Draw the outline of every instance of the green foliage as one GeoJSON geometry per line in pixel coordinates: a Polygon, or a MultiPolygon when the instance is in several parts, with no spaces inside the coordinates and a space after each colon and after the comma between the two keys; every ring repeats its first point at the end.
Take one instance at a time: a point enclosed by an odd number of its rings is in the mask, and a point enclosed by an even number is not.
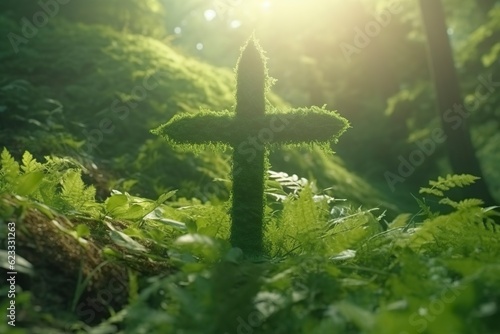
{"type": "Polygon", "coordinates": [[[136,221],[140,221],[147,217],[151,220],[159,219],[161,221],[160,215],[155,210],[159,209],[161,205],[175,194],[175,191],[171,191],[163,194],[155,201],[146,200],[146,199],[134,196],[127,193],[123,194],[121,192],[114,190],[109,198],[107,198],[104,204],[105,206],[106,214],[114,218],[136,221]]]}
{"type": "Polygon", "coordinates": [[[471,184],[479,178],[472,175],[465,174],[459,175],[448,175],[444,178],[439,176],[437,181],[429,181],[430,188],[424,187],[420,189],[420,194],[432,194],[439,197],[444,197],[444,192],[456,187],[463,187],[471,184]]]}
{"type": "Polygon", "coordinates": [[[134,33],[161,38],[165,37],[166,33],[164,25],[157,23],[165,20],[165,12],[161,0],[147,0],[143,1],[127,0],[108,0],[104,1],[96,0],[88,0],[84,2],[78,1],[70,1],[53,4],[52,2],[41,3],[46,5],[42,7],[39,2],[9,0],[5,0],[0,5],[0,10],[8,16],[18,21],[23,17],[31,18],[35,12],[36,13],[47,7],[50,14],[53,10],[56,16],[65,18],[73,22],[83,23],[93,25],[100,25],[110,27],[120,32],[134,33]]]}
{"type": "Polygon", "coordinates": [[[4,148],[1,155],[0,184],[0,193],[10,193],[31,198],[31,199],[41,201],[54,208],[63,212],[67,212],[72,210],[81,211],[92,211],[91,207],[95,205],[95,188],[92,186],[86,186],[81,178],[81,166],[75,162],[68,159],[63,159],[55,157],[45,157],[46,161],[44,164],[40,163],[27,151],[23,154],[21,164],[17,163],[6,148],[4,148]]]}
{"type": "MultiPolygon", "coordinates": [[[[376,191],[378,172],[391,169],[396,156],[410,152],[440,124],[432,116],[432,93],[428,78],[416,3],[405,3],[403,13],[391,16],[391,23],[348,61],[338,45],[353,42],[356,27],[362,28],[393,1],[325,2],[290,4],[276,1],[266,19],[237,14],[261,2],[214,1],[230,9],[209,23],[202,14],[213,5],[197,0],[166,3],[168,31],[180,26],[183,32],[160,42],[142,35],[165,37],[156,1],[94,0],[61,5],[61,12],[14,53],[7,37],[0,40],[0,124],[0,147],[8,147],[0,155],[0,247],[7,246],[7,221],[16,221],[17,270],[31,276],[29,286],[20,278],[16,299],[18,322],[15,332],[2,321],[0,332],[74,333],[436,333],[497,333],[500,301],[498,222],[498,207],[486,207],[476,198],[455,198],[453,189],[465,187],[475,180],[470,176],[445,176],[429,183],[423,190],[418,213],[400,207],[405,191],[397,191],[390,200],[376,191]],[[269,157],[273,169],[264,186],[266,227],[263,234],[269,256],[250,262],[228,244],[231,224],[227,200],[231,186],[229,150],[215,155],[211,147],[198,146],[195,154],[178,151],[149,134],[149,129],[166,120],[194,118],[209,109],[225,110],[235,103],[231,71],[218,69],[179,54],[178,47],[195,52],[197,57],[232,66],[238,45],[254,28],[272,57],[273,74],[280,79],[274,90],[297,105],[329,103],[341,107],[354,126],[336,149],[347,162],[329,155],[315,143],[310,150],[274,147],[269,157]],[[112,261],[129,273],[128,306],[104,305],[113,315],[99,314],[92,324],[76,308],[99,278],[94,273],[112,261]],[[104,256],[88,271],[65,271],[96,256],[91,250],[104,256]],[[39,246],[40,236],[25,234],[27,229],[48,230],[54,226],[57,232],[41,235],[46,242],[39,246]],[[234,19],[242,20],[240,29],[216,30],[234,19]],[[100,122],[110,118],[115,130],[104,134],[100,122]],[[77,247],[60,247],[66,236],[78,241],[77,247]],[[78,288],[70,297],[57,294],[67,286],[78,288]],[[66,258],[82,245],[86,252],[75,258],[66,258]],[[150,88],[145,99],[138,94],[145,83],[150,88]],[[193,51],[199,41],[206,47],[201,51],[193,51]],[[97,200],[89,180],[98,190],[97,200]]],[[[500,94],[477,99],[476,91],[486,94],[495,88],[499,68],[498,7],[493,7],[483,23],[478,20],[477,4],[490,2],[442,0],[447,5],[450,36],[455,46],[465,102],[475,106],[468,120],[488,183],[500,195],[498,118],[500,94]],[[489,90],[480,83],[492,79],[489,90]]],[[[0,34],[20,33],[19,18],[39,12],[39,2],[7,0],[0,3],[0,34]]],[[[449,172],[438,148],[405,184],[409,187],[439,170],[441,176],[449,172]]],[[[290,108],[269,93],[268,116],[290,108]]],[[[299,129],[307,127],[295,107],[289,125],[299,129]]],[[[6,270],[5,251],[0,249],[0,266],[6,270]]],[[[204,133],[219,140],[227,131],[204,133]]],[[[306,132],[315,133],[322,128],[312,124],[306,132]]],[[[116,276],[110,273],[102,282],[109,284],[116,276]]],[[[334,122],[333,114],[317,120],[334,122]]],[[[0,288],[0,295],[7,295],[7,286],[0,288]]]]}
{"type": "MultiPolygon", "coordinates": [[[[177,188],[177,196],[218,202],[229,198],[229,181],[224,183],[216,180],[227,180],[231,168],[229,151],[214,154],[212,147],[196,149],[195,154],[174,148],[159,138],[150,134],[150,129],[176,115],[194,115],[208,109],[225,110],[234,105],[234,73],[230,70],[217,68],[181,54],[167,44],[145,36],[125,34],[101,25],[81,24],[62,20],[66,14],[54,17],[29,43],[20,45],[19,53],[15,53],[7,38],[0,40],[0,70],[4,75],[4,90],[0,90],[0,123],[5,124],[5,129],[0,134],[0,147],[6,146],[13,155],[20,156],[27,149],[39,160],[50,154],[72,157],[84,165],[100,199],[104,199],[112,188],[153,198],[177,188]],[[143,98],[142,89],[146,90],[147,96],[143,98]],[[102,124],[111,126],[102,128],[102,124]]],[[[370,190],[371,186],[342,167],[340,158],[325,157],[321,150],[314,150],[306,161],[297,154],[275,150],[270,157],[279,163],[278,169],[297,174],[313,173],[323,188],[334,186],[342,189],[339,195],[356,202],[369,196],[357,195],[360,188],[370,190]],[[321,161],[322,166],[307,163],[312,160],[321,161]],[[296,157],[284,164],[285,155],[296,157]],[[332,171],[342,169],[342,178],[332,171]],[[348,180],[357,180],[354,188],[348,180]]],[[[272,114],[289,109],[282,100],[270,91],[267,95],[267,113],[272,114]]],[[[5,35],[19,28],[16,20],[0,16],[0,32],[5,35]]],[[[323,129],[301,122],[291,120],[288,126],[315,132],[323,129]]],[[[331,117],[318,115],[318,122],[325,120],[335,123],[333,111],[331,117]]],[[[279,117],[273,124],[281,128],[279,117]]],[[[340,131],[344,125],[342,121],[336,125],[340,131]]],[[[319,114],[328,112],[315,108],[319,114]]],[[[382,194],[374,194],[374,198],[381,198],[382,194]]],[[[301,108],[294,108],[298,115],[301,108]]]]}
{"type": "Polygon", "coordinates": [[[498,92],[498,73],[500,73],[500,47],[498,41],[500,37],[500,10],[499,6],[493,6],[486,16],[484,22],[468,36],[466,42],[459,50],[457,58],[461,66],[469,72],[475,72],[473,80],[466,81],[465,102],[471,110],[472,137],[477,148],[477,154],[482,163],[485,179],[489,184],[493,194],[499,199],[500,193],[500,174],[498,170],[498,154],[491,154],[498,151],[500,147],[500,139],[498,135],[500,127],[498,120],[500,116],[500,98],[498,92]],[[484,97],[479,97],[478,90],[486,90],[484,97]]]}
{"type": "MultiPolygon", "coordinates": [[[[81,213],[94,218],[103,216],[132,221],[159,221],[167,224],[169,219],[163,218],[162,204],[174,195],[176,191],[170,191],[159,196],[157,200],[153,201],[134,196],[114,190],[102,205],[95,201],[95,186],[87,186],[82,179],[83,166],[68,158],[45,157],[46,163],[40,163],[27,151],[23,154],[21,164],[16,161],[5,147],[1,153],[0,186],[0,194],[10,194],[22,196],[41,202],[58,211],[68,214],[81,213]]],[[[185,227],[180,222],[178,226],[185,227]]],[[[175,221],[171,222],[175,225],[175,221]]]]}
{"type": "MultiPolygon", "coordinates": [[[[327,332],[350,333],[394,333],[426,330],[430,333],[475,331],[494,334],[496,328],[494,317],[499,314],[494,305],[499,301],[500,295],[492,289],[499,286],[498,271],[495,258],[500,254],[496,233],[486,229],[481,225],[453,223],[476,219],[477,210],[460,210],[425,221],[418,228],[403,229],[405,217],[389,224],[389,229],[382,232],[376,218],[368,211],[352,210],[327,201],[318,201],[310,185],[303,181],[301,188],[296,178],[277,173],[273,178],[284,187],[291,186],[282,216],[275,220],[281,225],[273,232],[267,230],[267,236],[277,248],[281,247],[282,255],[259,263],[247,262],[216,243],[200,236],[188,238],[192,243],[198,238],[205,246],[192,251],[206,253],[208,263],[213,263],[215,254],[219,254],[219,261],[209,266],[185,265],[179,274],[156,280],[140,296],[141,302],[130,306],[126,327],[134,331],[143,328],[152,332],[173,332],[181,329],[194,333],[236,332],[246,330],[261,333],[323,333],[327,332]],[[335,237],[317,237],[330,235],[332,226],[336,226],[335,237]],[[158,291],[166,291],[166,298],[158,298],[158,291]],[[289,239],[289,244],[283,243],[282,239],[289,239]],[[332,204],[335,211],[326,209],[332,204]],[[181,290],[177,282],[184,282],[181,290]],[[158,312],[169,315],[160,317],[158,312]],[[225,321],[219,319],[226,314],[225,321]]],[[[440,184],[456,184],[470,182],[461,176],[442,178],[440,184]]]]}
{"type": "MultiPolygon", "coordinates": [[[[198,180],[209,183],[214,173],[221,177],[215,157],[208,151],[197,156],[172,150],[158,138],[152,138],[149,130],[177,113],[195,113],[201,108],[226,108],[234,103],[234,94],[229,85],[232,81],[232,71],[225,69],[218,69],[182,55],[164,43],[144,36],[123,34],[107,27],[70,23],[57,16],[39,32],[36,37],[19,47],[19,52],[15,53],[7,38],[0,41],[0,70],[4,75],[0,84],[0,121],[6,128],[0,135],[0,145],[7,147],[14,154],[20,155],[27,149],[39,158],[52,153],[73,157],[85,165],[102,188],[130,180],[138,180],[128,191],[139,191],[152,197],[179,187],[184,196],[194,196],[195,192],[186,183],[198,180]],[[148,154],[152,146],[165,151],[157,160],[148,154]],[[161,168],[166,173],[157,173],[161,168]]],[[[0,31],[6,35],[17,26],[16,22],[1,16],[0,31]]],[[[220,197],[225,193],[221,188],[220,197]]]]}
{"type": "MultiPolygon", "coordinates": [[[[495,217],[499,215],[493,210],[498,207],[481,208],[484,204],[482,200],[473,198],[466,199],[458,201],[453,200],[446,196],[444,192],[450,192],[454,188],[461,188],[473,184],[478,178],[471,175],[464,174],[460,175],[448,175],[445,177],[439,177],[437,181],[429,181],[430,188],[426,187],[421,188],[420,193],[433,195],[439,198],[438,204],[449,206],[458,214],[465,215],[461,220],[472,221],[477,224],[491,225],[495,224],[495,217]],[[474,217],[474,219],[466,218],[467,217],[474,217]]],[[[424,202],[419,200],[418,202],[423,214],[430,218],[436,218],[440,216],[437,212],[432,212],[431,207],[424,202]]]]}
{"type": "Polygon", "coordinates": [[[62,104],[58,101],[50,97],[51,93],[42,86],[33,84],[26,80],[16,78],[11,80],[6,79],[0,80],[0,121],[3,127],[0,137],[0,147],[6,146],[10,147],[13,154],[22,154],[22,149],[28,149],[37,156],[45,155],[50,153],[54,154],[73,155],[82,147],[84,142],[79,140],[72,134],[68,133],[65,127],[69,125],[62,104]]]}
{"type": "Polygon", "coordinates": [[[499,44],[495,37],[499,35],[500,27],[499,21],[500,15],[500,9],[494,6],[488,14],[488,19],[474,31],[468,38],[468,43],[463,45],[460,51],[458,60],[463,64],[469,62],[476,61],[480,61],[485,68],[488,68],[494,65],[495,61],[499,58],[499,44]]]}
{"type": "Polygon", "coordinates": [[[61,197],[63,201],[67,203],[74,209],[78,210],[85,206],[86,203],[94,200],[95,196],[95,189],[92,187],[86,187],[84,183],[81,178],[81,171],[69,171],[63,175],[60,183],[61,185],[61,197]]]}
{"type": "MultiPolygon", "coordinates": [[[[233,103],[233,93],[223,82],[231,82],[231,72],[214,68],[181,55],[166,45],[156,40],[141,36],[120,34],[108,28],[73,24],[59,20],[56,25],[50,25],[40,31],[37,37],[20,49],[13,61],[9,58],[15,54],[9,44],[2,45],[3,50],[1,68],[6,78],[33,80],[32,72],[40,73],[36,80],[49,93],[63,105],[67,118],[81,126],[74,131],[81,136],[83,131],[90,132],[94,129],[99,130],[102,119],[109,118],[115,127],[113,131],[101,131],[104,136],[100,143],[88,143],[84,148],[92,153],[99,151],[109,154],[111,146],[116,152],[125,153],[132,143],[121,146],[120,140],[135,133],[133,146],[138,148],[148,135],[148,130],[161,119],[172,116],[178,112],[196,112],[200,107],[223,107],[233,103]],[[40,52],[44,45],[51,45],[50,52],[40,52]],[[118,73],[111,64],[123,63],[118,73]],[[72,45],[71,54],[64,53],[68,45],[72,45]],[[28,62],[30,67],[24,66],[28,62]]],[[[0,29],[7,34],[10,29],[7,25],[10,21],[2,17],[0,29]]]]}
{"type": "MultiPolygon", "coordinates": [[[[122,261],[123,265],[138,270],[131,292],[130,304],[99,325],[91,326],[65,319],[60,322],[49,316],[50,309],[42,304],[35,313],[27,301],[25,310],[31,324],[40,322],[41,315],[52,333],[70,326],[84,333],[108,328],[108,333],[118,333],[114,326],[120,326],[126,332],[179,333],[228,333],[247,330],[262,333],[394,333],[426,330],[430,333],[463,332],[472,329],[479,333],[495,333],[498,310],[495,306],[500,300],[500,273],[496,264],[500,253],[497,233],[491,227],[492,220],[499,215],[495,208],[482,208],[479,202],[472,199],[453,202],[447,199],[442,204],[451,205],[451,212],[434,214],[419,221],[420,213],[403,215],[382,225],[384,215],[374,216],[374,209],[353,208],[346,202],[328,195],[305,178],[271,171],[266,190],[268,197],[266,211],[272,218],[265,231],[265,238],[270,257],[254,262],[246,260],[241,252],[228,244],[229,222],[226,205],[203,204],[198,201],[173,200],[173,193],[166,193],[155,201],[116,191],[102,203],[93,201],[102,223],[96,228],[83,223],[68,231],[61,224],[59,228],[82,242],[99,238],[107,241],[98,247],[108,258],[122,261]],[[147,263],[161,263],[167,261],[177,267],[176,273],[147,275],[143,271],[147,263]],[[115,219],[123,219],[125,228],[117,229],[115,219]]],[[[89,207],[73,196],[89,191],[78,178],[78,168],[68,160],[53,157],[40,164],[27,152],[18,163],[5,149],[1,156],[2,164],[0,182],[4,193],[0,197],[0,205],[5,206],[5,191],[16,188],[24,174],[43,172],[44,180],[59,180],[55,196],[60,199],[43,204],[65,203],[70,217],[89,217],[89,207]]],[[[439,190],[446,194],[454,188],[470,185],[475,178],[468,175],[450,175],[428,183],[426,194],[439,190]]],[[[82,277],[75,303],[90,281],[89,277],[82,277]]],[[[36,205],[19,196],[15,199],[25,207],[36,205]]],[[[37,187],[28,196],[37,199],[37,187]]],[[[26,292],[28,297],[37,292],[26,292]]],[[[56,308],[58,316],[63,311],[56,308]]]]}

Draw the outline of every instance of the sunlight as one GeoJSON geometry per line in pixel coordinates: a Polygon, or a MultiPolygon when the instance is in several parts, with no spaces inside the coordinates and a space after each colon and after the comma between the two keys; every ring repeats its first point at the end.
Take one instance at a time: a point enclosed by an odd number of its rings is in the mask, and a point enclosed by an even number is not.
{"type": "Polygon", "coordinates": [[[204,16],[207,22],[208,21],[212,21],[217,15],[216,11],[212,9],[209,9],[204,12],[204,16]]]}
{"type": "Polygon", "coordinates": [[[261,5],[262,9],[265,11],[269,11],[269,8],[270,10],[272,4],[271,1],[263,1],[261,5]]]}
{"type": "Polygon", "coordinates": [[[240,27],[241,25],[241,21],[237,20],[233,20],[232,22],[231,20],[230,27],[234,29],[235,29],[240,27]]]}

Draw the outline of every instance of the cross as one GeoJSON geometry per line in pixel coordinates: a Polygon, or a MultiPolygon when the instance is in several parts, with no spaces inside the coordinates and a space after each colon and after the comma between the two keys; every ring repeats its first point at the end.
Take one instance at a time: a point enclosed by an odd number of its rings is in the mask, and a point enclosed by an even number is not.
{"type": "Polygon", "coordinates": [[[270,113],[266,113],[266,103],[265,94],[267,90],[268,75],[263,52],[256,40],[252,37],[242,49],[237,65],[237,85],[235,113],[203,111],[196,114],[179,114],[152,132],[166,138],[171,144],[178,145],[198,146],[223,144],[231,146],[233,150],[232,156],[233,160],[232,173],[231,244],[242,249],[245,254],[258,256],[263,253],[263,229],[265,201],[264,192],[268,147],[283,144],[326,142],[335,141],[348,127],[348,121],[334,112],[318,107],[293,109],[281,114],[274,110],[270,113]]]}

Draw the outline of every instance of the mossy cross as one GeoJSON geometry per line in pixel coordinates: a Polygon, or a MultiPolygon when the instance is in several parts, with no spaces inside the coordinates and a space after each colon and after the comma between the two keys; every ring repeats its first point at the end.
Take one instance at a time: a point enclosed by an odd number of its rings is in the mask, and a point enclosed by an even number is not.
{"type": "Polygon", "coordinates": [[[285,113],[272,112],[266,114],[266,97],[268,77],[263,52],[256,40],[252,37],[243,48],[237,66],[237,85],[235,113],[227,112],[209,112],[203,111],[196,114],[179,114],[153,132],[164,137],[171,143],[177,145],[201,145],[226,144],[233,148],[231,230],[231,244],[242,249],[246,255],[261,255],[263,251],[263,228],[265,201],[264,190],[267,146],[283,144],[322,142],[334,141],[348,126],[348,122],[336,113],[319,107],[292,109],[285,113]]]}

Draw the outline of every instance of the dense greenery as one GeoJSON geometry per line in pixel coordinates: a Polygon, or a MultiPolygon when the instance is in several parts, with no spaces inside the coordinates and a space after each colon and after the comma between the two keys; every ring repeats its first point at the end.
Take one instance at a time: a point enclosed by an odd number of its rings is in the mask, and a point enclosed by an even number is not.
{"type": "MultiPolygon", "coordinates": [[[[421,193],[437,196],[440,204],[453,208],[447,215],[421,201],[421,210],[413,215],[405,214],[388,223],[373,210],[354,208],[318,192],[307,179],[298,180],[280,173],[271,174],[273,183],[268,186],[270,198],[269,207],[281,207],[269,219],[265,237],[270,256],[258,262],[243,261],[241,251],[228,245],[229,218],[224,206],[171,200],[173,193],[166,193],[153,202],[116,191],[104,202],[97,202],[91,197],[94,189],[81,182],[78,168],[66,161],[50,159],[40,164],[26,151],[19,165],[5,149],[2,154],[1,186],[3,191],[20,194],[24,197],[2,196],[2,219],[15,219],[18,231],[26,229],[19,241],[29,239],[31,245],[23,255],[30,261],[37,261],[38,255],[49,256],[59,247],[60,256],[54,259],[55,265],[63,266],[74,259],[74,252],[80,248],[81,264],[65,270],[67,279],[86,273],[92,280],[79,280],[75,290],[69,286],[61,290],[56,280],[31,297],[27,291],[19,293],[17,306],[25,311],[17,323],[31,328],[30,333],[66,333],[70,327],[77,332],[93,331],[81,322],[71,322],[72,312],[88,323],[97,323],[104,309],[92,308],[85,302],[106,290],[104,269],[119,263],[129,268],[127,289],[119,294],[108,295],[106,302],[113,306],[128,296],[128,306],[93,329],[94,332],[114,333],[118,325],[131,333],[151,332],[158,333],[214,333],[235,332],[239,328],[249,328],[259,332],[286,333],[304,332],[325,333],[334,331],[351,332],[397,333],[404,331],[438,333],[495,333],[497,326],[495,305],[500,301],[498,257],[500,250],[492,218],[499,215],[494,210],[482,208],[480,201],[472,199],[457,202],[445,196],[450,189],[470,185],[476,178],[465,175],[442,178],[421,189],[421,193]],[[60,299],[74,302],[64,316],[58,308],[58,317],[47,322],[45,314],[52,309],[51,301],[60,299]],[[43,242],[42,238],[68,238],[66,242],[37,250],[32,247],[43,242]],[[95,255],[105,264],[101,269],[87,268],[95,261],[95,255]],[[96,246],[102,253],[92,254],[96,246]],[[38,220],[37,229],[29,226],[38,220]],[[85,290],[84,298],[75,303],[85,290]]],[[[36,270],[42,275],[51,268],[33,268],[18,255],[18,270],[27,275],[36,270]]],[[[35,287],[43,283],[34,278],[35,287]]]]}
{"type": "MultiPolygon", "coordinates": [[[[497,333],[500,326],[500,276],[499,209],[467,194],[478,180],[475,175],[452,174],[445,150],[426,53],[426,41],[417,1],[368,0],[334,1],[144,0],[5,0],[0,3],[0,191],[0,309],[10,308],[8,273],[12,260],[8,251],[14,227],[16,246],[16,327],[9,325],[7,316],[0,323],[0,333],[321,333],[497,333]],[[249,260],[240,249],[230,246],[233,138],[245,135],[240,130],[204,132],[199,128],[219,128],[221,121],[236,122],[232,113],[236,106],[234,66],[243,43],[253,32],[267,52],[270,79],[265,84],[267,118],[289,110],[293,116],[277,145],[271,146],[264,187],[263,254],[249,260]],[[335,110],[352,125],[336,144],[280,145],[291,141],[290,133],[322,133],[322,128],[305,121],[306,111],[327,129],[327,109],[335,110]],[[201,144],[207,137],[230,145],[198,145],[194,151],[173,144],[189,139],[201,144]],[[168,142],[151,133],[151,129],[174,136],[168,142]],[[369,35],[365,29],[378,23],[380,32],[369,35]],[[420,164],[413,163],[416,152],[424,157],[420,164]],[[195,125],[172,123],[197,120],[195,125]]],[[[441,0],[445,7],[447,24],[465,111],[449,113],[451,126],[466,119],[486,182],[496,201],[500,201],[500,93],[500,6],[496,0],[441,0]]],[[[257,132],[263,122],[246,120],[248,127],[257,132]]]]}
{"type": "MultiPolygon", "coordinates": [[[[178,113],[194,113],[202,109],[229,109],[234,102],[233,76],[230,71],[216,68],[181,55],[166,45],[154,39],[137,35],[122,35],[109,28],[72,24],[62,20],[39,31],[36,38],[21,47],[17,55],[6,40],[2,40],[0,70],[3,74],[1,96],[5,98],[5,108],[0,117],[7,130],[0,133],[0,145],[8,147],[19,157],[26,148],[39,158],[51,153],[73,156],[85,165],[96,183],[109,183],[101,186],[133,191],[148,196],[156,196],[167,190],[178,189],[181,196],[206,198],[213,193],[223,198],[228,194],[226,185],[212,182],[214,178],[225,179],[230,167],[225,157],[213,154],[210,150],[196,154],[176,151],[151,134],[151,130],[178,113]],[[200,192],[200,188],[212,190],[200,192]]],[[[14,21],[0,17],[0,28],[3,35],[16,30],[14,21]]],[[[270,102],[279,107],[285,104],[274,95],[269,95],[270,102]]],[[[293,173],[308,170],[305,166],[293,173]]],[[[314,159],[322,159],[320,153],[314,159]]],[[[350,191],[347,184],[343,189],[350,191]]],[[[278,154],[276,160],[282,160],[278,154]]]]}

